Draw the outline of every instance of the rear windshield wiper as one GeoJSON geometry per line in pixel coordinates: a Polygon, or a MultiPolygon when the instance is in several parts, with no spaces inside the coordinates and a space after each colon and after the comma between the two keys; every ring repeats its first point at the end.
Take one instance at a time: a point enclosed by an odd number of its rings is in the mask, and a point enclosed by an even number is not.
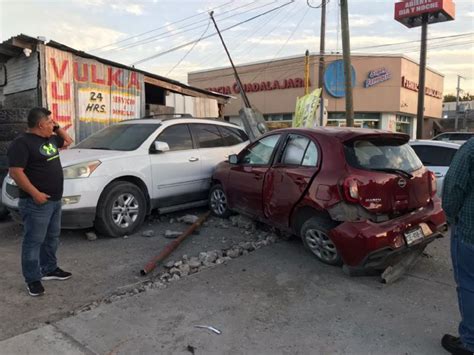
{"type": "Polygon", "coordinates": [[[401,169],[391,168],[376,168],[370,170],[377,171],[393,173],[401,175],[410,179],[413,178],[413,175],[408,172],[401,169]]]}

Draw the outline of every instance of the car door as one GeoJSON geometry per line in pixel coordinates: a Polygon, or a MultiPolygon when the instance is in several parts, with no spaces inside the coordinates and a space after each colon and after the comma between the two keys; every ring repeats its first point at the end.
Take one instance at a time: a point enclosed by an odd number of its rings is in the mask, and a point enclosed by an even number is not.
{"type": "Polygon", "coordinates": [[[442,192],[442,189],[445,176],[449,168],[451,162],[454,156],[457,151],[457,149],[446,147],[441,147],[430,145],[417,144],[412,146],[418,156],[422,162],[429,170],[433,171],[437,179],[437,194],[440,196],[442,192]]]}
{"type": "Polygon", "coordinates": [[[257,217],[263,217],[263,208],[262,193],[265,176],[271,165],[282,134],[273,134],[262,138],[243,150],[239,155],[238,159],[238,163],[230,168],[228,184],[227,188],[228,202],[230,207],[243,213],[257,217]]]}
{"type": "Polygon", "coordinates": [[[303,196],[317,171],[319,163],[319,153],[316,143],[309,138],[299,134],[289,134],[285,139],[282,150],[278,154],[273,165],[268,171],[264,183],[263,194],[264,217],[276,225],[287,226],[292,209],[303,196]]]}
{"type": "Polygon", "coordinates": [[[217,164],[227,159],[230,152],[230,150],[216,125],[205,123],[192,123],[190,126],[194,141],[195,141],[201,158],[201,170],[199,179],[201,183],[200,188],[203,193],[208,191],[210,187],[212,175],[217,164]]]}
{"type": "Polygon", "coordinates": [[[202,176],[201,169],[201,161],[199,151],[194,145],[190,130],[187,124],[181,123],[166,127],[157,137],[155,141],[166,142],[171,150],[164,152],[153,153],[153,148],[150,153],[154,191],[153,196],[155,207],[166,207],[207,198],[200,193],[202,183],[200,180],[202,176]]]}

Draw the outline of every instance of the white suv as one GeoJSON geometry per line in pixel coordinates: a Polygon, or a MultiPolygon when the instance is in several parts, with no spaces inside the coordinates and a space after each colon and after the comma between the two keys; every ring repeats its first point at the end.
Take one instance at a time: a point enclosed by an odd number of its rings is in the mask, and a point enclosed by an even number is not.
{"type": "MultiPolygon", "coordinates": [[[[142,224],[146,216],[154,209],[158,209],[160,213],[164,213],[206,204],[214,168],[220,162],[227,159],[230,154],[235,154],[248,144],[248,138],[245,132],[235,125],[216,120],[189,118],[172,118],[168,119],[142,119],[126,121],[108,127],[92,135],[71,149],[60,152],[64,175],[63,213],[62,224],[64,228],[85,228],[94,226],[100,233],[109,236],[119,236],[132,233],[142,224]]],[[[18,189],[14,181],[8,175],[3,182],[2,202],[18,217],[18,189]]]]}

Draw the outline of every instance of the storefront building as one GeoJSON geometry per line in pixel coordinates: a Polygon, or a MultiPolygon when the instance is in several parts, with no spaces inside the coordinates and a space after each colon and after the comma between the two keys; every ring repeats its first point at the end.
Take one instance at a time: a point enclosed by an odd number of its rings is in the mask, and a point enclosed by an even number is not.
{"type": "MultiPolygon", "coordinates": [[[[402,55],[352,55],[352,74],[355,120],[355,127],[377,128],[408,133],[412,137],[416,137],[416,121],[419,66],[416,62],[402,55]]],[[[237,68],[245,90],[253,107],[263,113],[266,120],[273,126],[288,126],[293,116],[297,97],[304,95],[304,56],[299,56],[271,61],[241,65],[237,68]]],[[[325,60],[324,85],[323,94],[328,111],[326,125],[331,126],[345,126],[345,97],[342,56],[338,55],[326,55],[325,60]]],[[[232,121],[237,118],[242,102],[232,69],[229,67],[188,73],[188,83],[193,86],[236,97],[224,107],[224,115],[232,121]]],[[[425,112],[424,137],[432,137],[437,126],[432,122],[441,119],[444,76],[431,69],[427,69],[425,95],[425,112]]],[[[317,88],[319,60],[319,55],[311,55],[309,59],[310,65],[310,91],[317,88]]]]}

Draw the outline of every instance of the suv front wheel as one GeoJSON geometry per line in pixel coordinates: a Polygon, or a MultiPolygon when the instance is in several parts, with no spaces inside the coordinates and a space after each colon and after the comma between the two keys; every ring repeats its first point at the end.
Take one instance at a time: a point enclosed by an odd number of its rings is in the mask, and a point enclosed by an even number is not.
{"type": "Polygon", "coordinates": [[[311,217],[302,226],[300,234],[305,247],[322,262],[331,265],[342,265],[342,260],[336,248],[329,235],[329,231],[338,224],[327,218],[319,217],[311,217]]]}
{"type": "Polygon", "coordinates": [[[96,214],[95,227],[100,234],[112,237],[118,237],[135,232],[142,224],[146,215],[146,199],[141,189],[137,186],[129,182],[121,181],[117,181],[108,186],[104,191],[99,201],[96,214]]]}

